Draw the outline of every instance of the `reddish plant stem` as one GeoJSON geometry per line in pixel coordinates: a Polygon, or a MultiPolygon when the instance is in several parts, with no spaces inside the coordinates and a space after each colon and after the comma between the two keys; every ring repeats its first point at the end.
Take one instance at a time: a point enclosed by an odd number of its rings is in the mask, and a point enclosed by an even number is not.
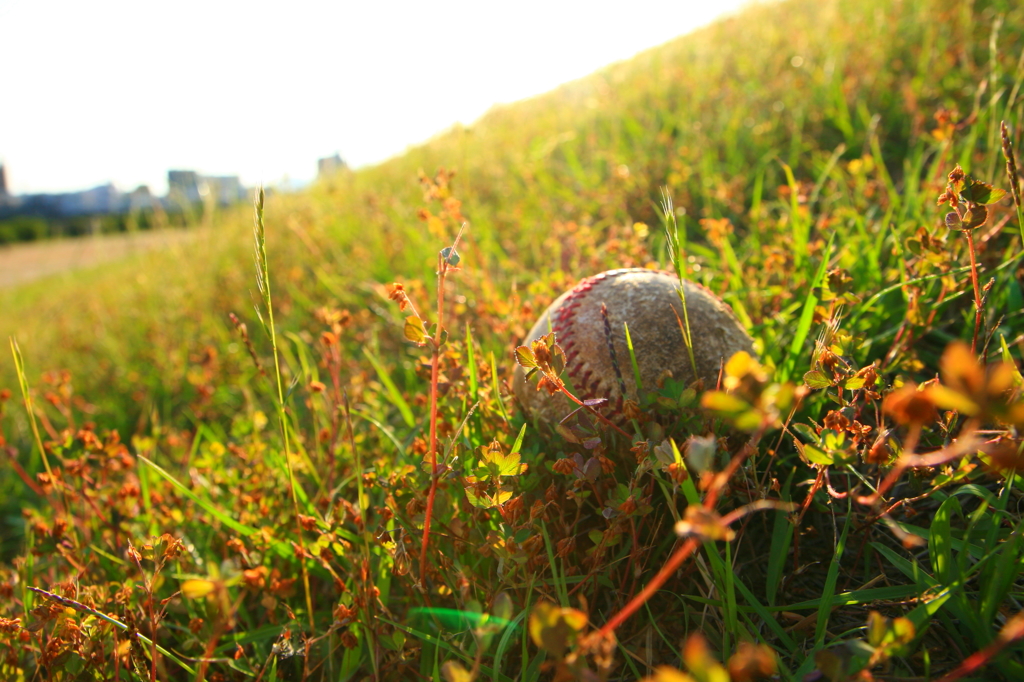
{"type": "Polygon", "coordinates": [[[629,440],[633,437],[602,414],[594,407],[585,403],[572,394],[563,384],[560,389],[565,395],[578,405],[586,409],[599,419],[604,424],[614,429],[629,440]]]}
{"type": "Polygon", "coordinates": [[[655,577],[633,599],[599,630],[598,634],[599,638],[607,638],[657,592],[661,587],[692,553],[697,549],[699,540],[695,537],[691,537],[677,550],[663,566],[655,577]]]}
{"type": "Polygon", "coordinates": [[[983,309],[983,302],[981,296],[979,284],[974,242],[972,230],[965,230],[965,234],[967,241],[971,264],[971,275],[975,299],[976,312],[974,329],[972,340],[971,351],[976,354],[978,336],[981,324],[983,309]]]}
{"type": "Polygon", "coordinates": [[[1024,636],[1024,620],[1018,612],[1003,628],[996,640],[984,648],[973,654],[963,661],[960,666],[939,680],[939,682],[954,682],[978,670],[986,664],[1007,646],[1024,636]]]}
{"type": "Polygon", "coordinates": [[[906,441],[906,452],[901,455],[891,470],[879,486],[876,492],[869,496],[857,496],[856,501],[860,504],[872,506],[879,502],[888,490],[892,488],[906,469],[916,467],[935,467],[974,451],[987,452],[990,441],[980,442],[976,436],[978,421],[967,422],[961,432],[961,436],[948,446],[924,455],[916,455],[912,452],[917,445],[921,430],[920,424],[912,426],[906,441]]]}
{"type": "MultiPolygon", "coordinates": [[[[652,597],[682,564],[699,547],[700,537],[691,537],[681,546],[674,553],[662,567],[652,580],[598,631],[597,637],[603,640],[608,638],[647,601],[652,597]]],[[[763,427],[730,462],[726,469],[717,475],[704,500],[703,507],[708,510],[712,510],[716,504],[719,493],[742,463],[756,448],[756,444],[764,433],[763,427]]]]}
{"type": "Polygon", "coordinates": [[[426,590],[427,555],[429,546],[429,537],[432,514],[435,499],[438,480],[437,469],[437,406],[439,367],[440,346],[442,325],[443,302],[444,265],[439,255],[438,288],[438,311],[436,332],[433,341],[430,396],[430,425],[429,429],[431,477],[424,519],[424,525],[420,557],[420,583],[425,592],[426,590]]]}
{"type": "Polygon", "coordinates": [[[431,474],[430,485],[424,517],[424,525],[420,556],[420,584],[425,594],[427,593],[426,580],[430,528],[438,481],[437,462],[437,413],[440,352],[443,334],[444,290],[445,279],[452,256],[457,253],[457,248],[465,227],[465,223],[456,236],[448,256],[438,255],[437,286],[437,322],[435,335],[432,341],[433,349],[432,356],[430,402],[430,456],[431,474]]]}

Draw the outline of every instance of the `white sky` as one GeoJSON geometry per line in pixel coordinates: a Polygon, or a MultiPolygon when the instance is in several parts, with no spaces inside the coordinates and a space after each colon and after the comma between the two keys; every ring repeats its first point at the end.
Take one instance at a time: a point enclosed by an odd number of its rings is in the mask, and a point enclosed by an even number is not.
{"type": "Polygon", "coordinates": [[[240,175],[245,184],[305,181],[315,176],[317,158],[338,152],[353,167],[377,163],[458,122],[471,123],[495,103],[511,102],[543,92],[690,31],[744,4],[743,0],[638,0],[400,1],[348,0],[332,3],[289,0],[276,3],[179,0],[172,2],[97,0],[0,0],[0,155],[12,193],[51,192],[84,189],[111,181],[124,191],[143,183],[164,194],[168,168],[193,169],[208,175],[240,175]]]}

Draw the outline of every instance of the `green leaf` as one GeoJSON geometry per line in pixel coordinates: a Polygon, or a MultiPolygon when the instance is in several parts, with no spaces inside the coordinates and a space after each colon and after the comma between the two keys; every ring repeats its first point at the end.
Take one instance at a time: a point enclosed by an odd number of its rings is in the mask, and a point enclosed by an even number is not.
{"type": "Polygon", "coordinates": [[[438,348],[445,345],[448,339],[448,331],[445,329],[440,329],[439,335],[437,325],[434,325],[434,334],[433,338],[439,338],[437,345],[438,348]]]}
{"type": "Polygon", "coordinates": [[[762,424],[764,416],[760,411],[751,409],[735,417],[734,422],[735,427],[743,431],[751,432],[757,430],[762,424]]]}
{"type": "Polygon", "coordinates": [[[813,370],[804,374],[804,382],[810,389],[822,389],[831,387],[832,383],[830,379],[822,372],[817,370],[813,370]]]}
{"type": "Polygon", "coordinates": [[[750,409],[750,405],[739,397],[722,391],[709,391],[702,396],[701,403],[703,408],[710,411],[724,414],[735,415],[750,409]]]}
{"type": "Polygon", "coordinates": [[[507,455],[501,454],[497,456],[493,459],[493,463],[497,466],[497,472],[499,476],[516,476],[525,471],[526,465],[521,464],[521,458],[519,452],[515,452],[507,455]]]}
{"type": "Polygon", "coordinates": [[[563,350],[560,345],[555,345],[552,350],[552,358],[551,367],[555,375],[560,376],[564,371],[566,364],[566,358],[563,350]]]}
{"type": "Polygon", "coordinates": [[[406,339],[415,343],[420,346],[425,345],[427,338],[427,333],[422,319],[416,316],[410,316],[405,319],[404,334],[406,339]]]}
{"type": "Polygon", "coordinates": [[[988,215],[988,209],[983,205],[970,209],[964,216],[962,229],[967,230],[972,230],[981,226],[987,221],[988,215]]]}
{"type": "Polygon", "coordinates": [[[396,630],[389,635],[382,634],[378,635],[378,640],[384,647],[393,651],[401,651],[404,647],[406,639],[405,633],[398,630],[396,630]]]}
{"type": "Polygon", "coordinates": [[[824,465],[830,465],[834,463],[834,458],[829,454],[813,446],[808,445],[803,447],[803,453],[807,460],[815,464],[824,465]]]}
{"type": "Polygon", "coordinates": [[[1006,190],[994,188],[991,184],[978,180],[972,180],[970,185],[964,189],[961,194],[965,200],[980,204],[991,204],[996,203],[1002,199],[1006,194],[1006,190]]]}
{"type": "Polygon", "coordinates": [[[529,369],[537,368],[538,366],[534,351],[529,346],[521,346],[516,348],[515,354],[518,364],[524,368],[529,369]]]}
{"type": "Polygon", "coordinates": [[[457,266],[460,261],[460,257],[457,251],[451,247],[445,247],[440,252],[441,258],[446,261],[449,266],[457,266]]]}
{"type": "Polygon", "coordinates": [[[813,427],[803,423],[796,423],[792,425],[791,429],[799,434],[808,442],[817,442],[818,438],[817,433],[813,427]]]}
{"type": "Polygon", "coordinates": [[[465,487],[465,491],[468,501],[475,507],[483,509],[488,509],[495,506],[494,502],[487,494],[477,495],[474,486],[470,485],[465,487]]]}
{"type": "Polygon", "coordinates": [[[944,221],[947,228],[951,230],[959,230],[964,229],[963,224],[959,216],[956,212],[950,212],[946,214],[944,221]]]}
{"type": "Polygon", "coordinates": [[[857,390],[861,388],[865,385],[866,381],[864,377],[858,376],[854,376],[847,379],[843,382],[843,386],[848,390],[857,390]]]}
{"type": "Polygon", "coordinates": [[[493,498],[496,506],[504,504],[513,496],[514,492],[510,486],[504,485],[500,485],[493,498]]]}

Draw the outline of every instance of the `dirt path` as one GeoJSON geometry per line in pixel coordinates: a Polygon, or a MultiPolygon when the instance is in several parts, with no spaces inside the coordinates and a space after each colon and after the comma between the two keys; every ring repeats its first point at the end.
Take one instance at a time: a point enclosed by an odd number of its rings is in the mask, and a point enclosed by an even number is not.
{"type": "Polygon", "coordinates": [[[132,254],[184,241],[194,237],[195,232],[175,229],[130,233],[73,238],[0,246],[0,289],[29,282],[46,276],[116,260],[132,254]]]}

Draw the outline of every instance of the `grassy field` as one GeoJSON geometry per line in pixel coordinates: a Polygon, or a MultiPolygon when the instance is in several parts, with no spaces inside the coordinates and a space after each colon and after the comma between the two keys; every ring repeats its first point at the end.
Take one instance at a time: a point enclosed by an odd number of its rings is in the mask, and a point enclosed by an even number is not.
{"type": "MultiPolygon", "coordinates": [[[[254,210],[225,214],[199,238],[72,275],[0,290],[0,336],[16,339],[0,362],[0,639],[0,680],[329,680],[366,679],[527,680],[885,680],[1024,679],[1021,478],[1024,419],[1024,222],[1017,189],[1024,115],[1024,8],[1014,1],[789,0],[761,6],[529,101],[502,107],[377,167],[335,176],[299,194],[269,196],[254,210]],[[754,339],[758,358],[729,361],[718,386],[654,385],[614,429],[578,414],[559,432],[527,419],[511,394],[516,349],[547,304],[584,277],[621,266],[675,269],[727,300],[754,339]]],[[[473,86],[438,70],[437,91],[473,86]]]]}
{"type": "Polygon", "coordinates": [[[40,241],[0,247],[0,289],[30,282],[43,278],[80,269],[94,268],[115,260],[121,260],[154,249],[170,249],[181,242],[194,239],[197,230],[188,231],[167,229],[121,234],[115,234],[40,241]]]}

